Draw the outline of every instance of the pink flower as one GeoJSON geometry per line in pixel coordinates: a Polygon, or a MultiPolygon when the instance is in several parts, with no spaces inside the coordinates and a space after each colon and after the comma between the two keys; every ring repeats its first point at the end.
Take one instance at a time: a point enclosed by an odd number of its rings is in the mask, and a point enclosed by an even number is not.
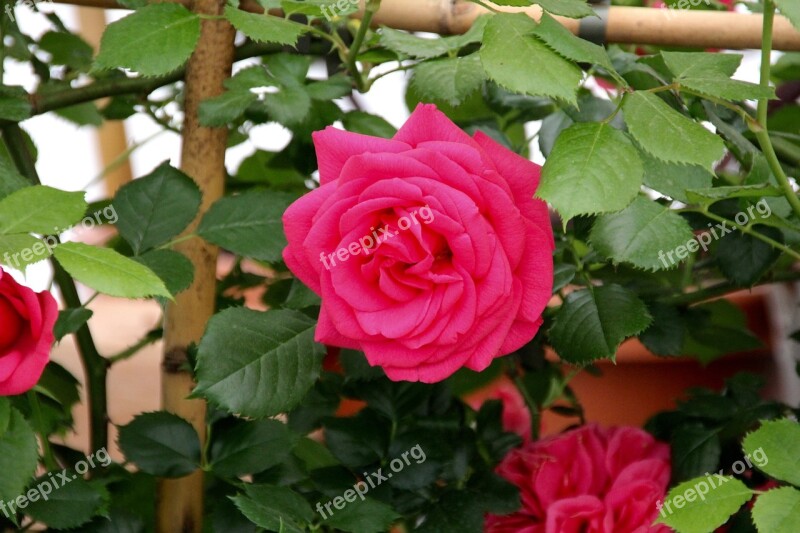
{"type": "Polygon", "coordinates": [[[502,426],[505,431],[519,434],[525,442],[531,441],[531,416],[524,399],[514,383],[503,376],[486,387],[464,398],[465,402],[475,410],[479,410],[483,403],[490,400],[500,400],[502,404],[502,426]]]}
{"type": "Polygon", "coordinates": [[[542,323],[541,314],[551,295],[553,236],[545,203],[532,199],[539,181],[540,167],[504,148],[481,132],[470,138],[432,105],[420,105],[392,140],[328,129],[313,134],[319,165],[321,186],[290,205],[283,218],[288,245],[283,254],[287,266],[323,300],[316,336],[319,343],[363,350],[370,364],[381,366],[392,380],[441,382],[463,366],[479,371],[485,369],[494,358],[512,352],[530,341],[542,323]]]}
{"type": "Polygon", "coordinates": [[[35,293],[30,289],[18,284],[11,276],[0,269],[0,397],[20,394],[29,390],[37,383],[49,359],[50,350],[54,340],[53,328],[58,315],[57,304],[49,292],[35,293]]]}
{"type": "Polygon", "coordinates": [[[657,504],[666,495],[670,474],[669,447],[638,428],[626,427],[603,429],[596,425],[588,425],[543,440],[529,443],[510,452],[497,468],[497,472],[520,489],[522,509],[508,516],[487,516],[485,531],[492,533],[504,533],[514,531],[536,533],[659,533],[671,531],[665,525],[651,526],[658,514],[657,504]]]}

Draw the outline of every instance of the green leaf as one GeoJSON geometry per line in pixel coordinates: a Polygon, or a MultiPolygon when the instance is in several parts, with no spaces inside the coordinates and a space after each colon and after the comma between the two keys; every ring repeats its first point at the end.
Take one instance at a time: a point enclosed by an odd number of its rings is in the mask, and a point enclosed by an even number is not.
{"type": "Polygon", "coordinates": [[[253,102],[257,101],[257,95],[249,91],[235,90],[230,90],[217,97],[205,100],[200,104],[199,113],[199,118],[201,125],[208,127],[222,127],[237,120],[253,102]]]}
{"type": "Polygon", "coordinates": [[[0,157],[0,200],[13,193],[21,189],[29,186],[30,184],[26,179],[17,172],[13,164],[4,157],[0,157]]]}
{"type": "Polygon", "coordinates": [[[561,358],[568,362],[579,364],[602,358],[614,359],[617,348],[624,338],[640,333],[649,325],[652,319],[644,303],[631,291],[615,284],[610,284],[590,289],[583,289],[570,293],[557,313],[549,335],[554,348],[561,358]]]}
{"type": "Polygon", "coordinates": [[[755,185],[748,185],[726,186],[686,190],[686,196],[690,202],[705,205],[710,205],[718,201],[733,198],[751,198],[772,197],[779,197],[783,195],[782,191],[777,187],[767,184],[757,184],[755,185]]]}
{"type": "Polygon", "coordinates": [[[692,229],[686,221],[671,209],[639,195],[627,208],[617,213],[604,215],[597,218],[590,234],[590,242],[597,251],[617,262],[627,262],[639,268],[653,270],[669,269],[676,265],[667,263],[664,252],[673,250],[694,240],[692,229]]]}
{"type": "Polygon", "coordinates": [[[83,217],[88,207],[85,201],[83,192],[68,192],[46,186],[39,185],[20,189],[0,200],[0,235],[19,233],[57,234],[63,232],[83,217]]]}
{"type": "Polygon", "coordinates": [[[122,187],[117,193],[113,203],[118,216],[117,227],[121,235],[132,247],[136,256],[142,252],[164,243],[181,232],[195,217],[201,202],[201,193],[195,182],[183,173],[164,162],[147,176],[137,179],[122,187]]]}
{"type": "Polygon", "coordinates": [[[758,469],[773,477],[800,487],[800,456],[797,452],[797,448],[800,443],[800,424],[787,418],[773,421],[764,421],[758,430],[747,435],[743,442],[743,450],[752,457],[760,449],[768,460],[764,462],[763,466],[757,464],[758,469]]]}
{"type": "Polygon", "coordinates": [[[141,471],[161,477],[176,478],[185,476],[193,472],[199,467],[201,456],[199,437],[190,423],[175,414],[160,411],[141,414],[137,416],[127,425],[119,428],[119,444],[127,459],[135,463],[141,471]]]}
{"type": "Polygon", "coordinates": [[[0,88],[0,119],[18,122],[22,121],[30,117],[32,109],[27,92],[22,87],[12,86],[4,86],[0,88]]]}
{"type": "Polygon", "coordinates": [[[266,420],[250,421],[236,420],[214,435],[210,451],[210,461],[212,470],[219,476],[234,478],[248,474],[256,474],[282,462],[289,456],[297,439],[289,430],[284,423],[274,420],[266,420]]]}
{"type": "Polygon", "coordinates": [[[649,313],[653,316],[653,323],[638,336],[640,340],[649,351],[661,356],[675,356],[682,355],[681,351],[684,345],[687,330],[685,320],[678,310],[674,307],[656,303],[648,304],[649,313]]]}
{"type": "Polygon", "coordinates": [[[249,13],[228,5],[225,9],[224,15],[236,29],[255,41],[266,43],[271,43],[294,46],[297,42],[298,38],[309,29],[305,26],[289,20],[265,14],[249,13]]]}
{"type": "Polygon", "coordinates": [[[176,295],[190,287],[194,279],[194,266],[188,258],[179,252],[163,249],[165,250],[153,250],[142,255],[134,258],[134,260],[152,270],[164,283],[166,287],[172,295],[176,295]]]}
{"type": "Polygon", "coordinates": [[[701,52],[676,52],[660,51],[666,65],[675,76],[675,80],[686,88],[708,95],[734,100],[769,98],[775,98],[774,88],[763,88],[758,85],[737,80],[729,79],[738,67],[743,56],[739,54],[725,54],[701,52]]]}
{"type": "Polygon", "coordinates": [[[178,3],[160,3],[145,6],[122,19],[108,25],[102,37],[99,54],[95,63],[98,69],[129,68],[145,76],[158,76],[172,72],[184,64],[193,52],[200,35],[200,17],[178,3]]]}
{"type": "Polygon", "coordinates": [[[57,65],[65,65],[77,70],[84,70],[90,66],[93,58],[94,52],[91,46],[87,43],[79,36],[75,34],[64,32],[49,31],[42,36],[38,45],[40,49],[50,54],[52,58],[51,63],[57,65]]]}
{"type": "Polygon", "coordinates": [[[269,531],[285,533],[302,533],[306,531],[305,526],[313,521],[315,517],[314,513],[304,498],[287,487],[283,487],[264,485],[245,485],[245,495],[240,494],[230,498],[239,510],[253,523],[269,531]]]}
{"type": "Polygon", "coordinates": [[[69,242],[62,244],[53,250],[57,260],[72,277],[91,288],[108,295],[125,298],[145,298],[151,296],[162,296],[172,299],[171,295],[161,279],[148,268],[143,265],[123,256],[114,250],[96,247],[80,243],[69,242]]]}
{"type": "Polygon", "coordinates": [[[752,491],[739,480],[729,477],[724,481],[716,476],[691,479],[675,487],[669,492],[659,517],[658,523],[663,523],[675,529],[677,533],[707,533],[714,530],[723,524],[746,502],[752,497],[752,491]],[[698,490],[702,492],[708,490],[700,500],[698,490]]]}
{"type": "Polygon", "coordinates": [[[583,75],[582,71],[572,63],[564,59],[533,36],[537,29],[537,24],[526,15],[521,14],[497,14],[491,17],[485,30],[483,46],[480,51],[480,57],[487,75],[500,85],[514,92],[536,96],[548,96],[560,99],[571,104],[576,105],[576,92],[583,75]]]}
{"type": "Polygon", "coordinates": [[[56,341],[62,340],[65,336],[76,332],[90,319],[93,314],[92,310],[82,307],[78,308],[65,309],[59,312],[59,315],[54,327],[54,333],[56,341]]]}
{"type": "Polygon", "coordinates": [[[13,235],[0,235],[0,263],[19,270],[23,270],[28,266],[45,259],[51,255],[50,249],[42,240],[27,234],[15,234],[13,235]]]}
{"type": "Polygon", "coordinates": [[[352,132],[381,137],[386,138],[391,138],[396,134],[397,129],[382,117],[361,111],[352,111],[345,114],[342,120],[343,125],[345,129],[352,132]]]}
{"type": "Polygon", "coordinates": [[[800,31],[800,4],[795,0],[775,0],[775,4],[778,8],[781,14],[789,20],[796,30],[800,31]]]}
{"type": "Polygon", "coordinates": [[[318,377],[324,350],[322,346],[314,342],[315,321],[298,312],[288,310],[260,312],[239,308],[230,308],[212,317],[199,346],[197,369],[198,386],[194,395],[201,395],[228,411],[255,418],[270,417],[289,410],[300,402],[318,377]],[[223,359],[218,355],[222,353],[227,354],[223,359]]]}
{"type": "Polygon", "coordinates": [[[625,121],[632,136],[645,150],[663,161],[698,165],[711,169],[714,162],[723,156],[725,148],[722,140],[702,126],[673,109],[655,94],[639,91],[626,95],[623,107],[625,121]]]}
{"type": "Polygon", "coordinates": [[[536,195],[549,202],[559,213],[565,223],[577,215],[620,211],[627,206],[637,195],[643,180],[643,167],[637,151],[625,134],[604,123],[579,123],[571,126],[559,135],[542,171],[542,180],[536,195]],[[581,193],[576,195],[576,189],[581,193]]]}
{"type": "Polygon", "coordinates": [[[597,16],[593,9],[583,0],[532,0],[545,10],[553,14],[573,18],[582,18],[588,16],[597,16]]]}
{"type": "Polygon", "coordinates": [[[466,45],[480,42],[490,16],[481,16],[475,20],[469,30],[462,35],[431,38],[426,38],[402,31],[396,30],[389,27],[382,27],[380,41],[383,46],[392,50],[408,56],[420,59],[429,59],[459,50],[466,45]]]}
{"type": "MultiPolygon", "coordinates": [[[[353,490],[352,501],[344,501],[342,510],[332,506],[333,514],[324,520],[323,523],[341,531],[357,533],[382,533],[390,530],[392,523],[402,517],[387,504],[370,498],[360,500],[353,490]]],[[[334,498],[334,505],[338,501],[334,498]]]]}
{"type": "Polygon", "coordinates": [[[306,90],[309,96],[314,100],[333,100],[350,95],[353,91],[352,82],[349,78],[343,75],[335,75],[326,80],[316,81],[311,83],[306,86],[306,90]]]}
{"type": "Polygon", "coordinates": [[[266,94],[262,103],[263,106],[273,120],[290,128],[299,124],[309,115],[312,103],[311,98],[304,88],[300,86],[282,88],[279,92],[266,94]]]}
{"type": "MultiPolygon", "coordinates": [[[[719,240],[715,253],[718,266],[728,279],[741,286],[751,286],[757,283],[781,255],[781,251],[751,235],[735,230],[719,240]]],[[[755,231],[778,242],[783,242],[783,235],[781,231],[775,228],[761,225],[751,227],[755,231]]]]}
{"type": "Polygon", "coordinates": [[[547,13],[543,13],[538,25],[533,33],[546,44],[555,51],[566,58],[578,62],[583,62],[599,65],[612,73],[616,72],[604,47],[595,44],[580,38],[573,34],[547,13]]]}
{"type": "Polygon", "coordinates": [[[282,215],[296,196],[276,191],[251,191],[240,195],[226,197],[217,201],[204,216],[197,230],[198,235],[210,242],[240,255],[269,262],[276,262],[281,260],[283,250],[287,243],[283,230],[282,215]]]}
{"type": "Polygon", "coordinates": [[[309,288],[296,278],[294,278],[291,285],[288,296],[283,304],[285,308],[298,310],[321,305],[321,298],[309,288]]]}
{"type": "MultiPolygon", "coordinates": [[[[51,493],[46,501],[41,499],[27,506],[24,512],[32,517],[36,521],[44,523],[55,529],[69,529],[76,528],[87,523],[95,516],[106,512],[105,508],[110,495],[104,486],[96,482],[90,482],[72,474],[70,482],[59,487],[51,493]]],[[[43,482],[47,481],[43,476],[37,480],[43,482]]]]}
{"type": "Polygon", "coordinates": [[[758,496],[752,509],[752,516],[759,533],[797,533],[800,529],[800,491],[791,487],[781,487],[767,492],[758,496]]]}
{"type": "Polygon", "coordinates": [[[6,411],[8,415],[5,431],[0,434],[0,483],[0,501],[11,501],[23,492],[26,486],[34,474],[38,463],[38,444],[32,428],[19,411],[12,407],[6,411]]]}
{"type": "Polygon", "coordinates": [[[711,188],[714,175],[702,166],[692,165],[686,165],[662,161],[650,155],[642,150],[640,156],[644,164],[644,185],[666,196],[684,203],[689,203],[686,190],[711,188]]]}
{"type": "Polygon", "coordinates": [[[690,334],[682,351],[683,355],[693,355],[705,364],[726,354],[756,349],[763,346],[760,340],[747,329],[746,316],[740,309],[725,299],[720,299],[711,302],[694,306],[689,311],[686,322],[690,334]]]}
{"type": "Polygon", "coordinates": [[[414,69],[414,75],[411,82],[414,87],[423,98],[443,100],[452,105],[457,105],[474,91],[481,87],[486,77],[478,54],[474,53],[463,57],[449,58],[423,62],[414,69]]]}
{"type": "Polygon", "coordinates": [[[2,438],[9,426],[11,419],[11,405],[9,401],[6,397],[0,397],[0,438],[2,438]]]}
{"type": "Polygon", "coordinates": [[[671,440],[672,454],[672,463],[673,479],[678,480],[683,480],[706,474],[716,469],[720,459],[721,451],[721,444],[717,429],[700,426],[685,425],[678,428],[674,433],[671,440]]]}

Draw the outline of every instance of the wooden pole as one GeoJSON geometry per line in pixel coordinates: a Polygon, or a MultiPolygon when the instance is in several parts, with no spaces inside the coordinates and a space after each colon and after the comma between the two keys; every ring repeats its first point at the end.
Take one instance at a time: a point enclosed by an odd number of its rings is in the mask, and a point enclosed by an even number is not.
{"type": "MultiPolygon", "coordinates": [[[[198,112],[200,102],[223,93],[223,81],[230,77],[233,60],[235,30],[227,21],[204,19],[198,44],[187,66],[184,109],[185,115],[182,136],[181,169],[196,181],[204,195],[199,217],[186,231],[194,231],[199,218],[224,192],[227,128],[206,128],[199,125],[198,112]]],[[[204,443],[206,436],[206,408],[203,400],[186,400],[195,385],[187,361],[187,351],[190,344],[199,342],[208,321],[215,312],[217,248],[196,237],[175,247],[191,260],[195,269],[194,281],[191,287],[177,296],[175,302],[168,307],[165,324],[165,349],[162,373],[162,400],[164,409],[185,418],[194,426],[204,443]]],[[[203,472],[198,471],[186,478],[161,480],[159,487],[157,526],[160,533],[200,533],[202,529],[203,503],[203,472]]],[[[223,13],[226,0],[196,0],[191,7],[197,13],[214,16],[223,13]]]]}
{"type": "MultiPolygon", "coordinates": [[[[109,168],[117,159],[122,154],[128,149],[126,132],[124,122],[118,121],[105,121],[96,131],[100,152],[100,156],[103,169],[109,168]]],[[[99,47],[102,34],[107,24],[105,12],[100,10],[84,8],[78,10],[80,28],[82,37],[97,51],[99,47]]],[[[131,181],[133,177],[130,160],[126,160],[105,174],[104,181],[107,194],[111,198],[121,186],[131,181]]]]}
{"type": "MultiPolygon", "coordinates": [[[[612,6],[608,10],[605,42],[611,44],[642,44],[707,48],[738,49],[760,49],[762,17],[758,14],[672,9],[661,9],[612,6]]],[[[444,34],[459,34],[465,32],[477,17],[488,12],[485,8],[465,0],[382,0],[380,9],[372,23],[410,31],[423,31],[444,34]]],[[[784,17],[776,16],[773,34],[773,50],[800,51],[800,35],[784,17]]],[[[114,0],[53,0],[59,3],[117,9],[126,9],[114,0]]],[[[526,8],[499,7],[501,11],[515,12],[524,11],[537,20],[542,10],[537,6],[526,8]]],[[[263,13],[263,8],[254,0],[242,0],[240,7],[247,11],[263,13]]],[[[561,17],[555,17],[574,33],[578,32],[580,21],[561,17]]],[[[186,5],[189,0],[179,0],[186,5]]]]}

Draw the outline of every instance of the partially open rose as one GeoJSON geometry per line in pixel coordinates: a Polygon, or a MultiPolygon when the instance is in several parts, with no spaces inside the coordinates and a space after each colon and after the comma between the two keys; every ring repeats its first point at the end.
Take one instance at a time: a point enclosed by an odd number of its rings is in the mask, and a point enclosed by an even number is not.
{"type": "Polygon", "coordinates": [[[431,105],[420,105],[392,140],[349,133],[331,128],[314,134],[322,185],[289,206],[283,218],[288,244],[283,256],[290,269],[323,299],[315,339],[326,344],[363,350],[371,364],[383,367],[390,379],[431,382],[443,380],[462,367],[483,371],[495,357],[508,354],[530,341],[542,323],[541,314],[551,295],[553,236],[545,203],[532,199],[539,181],[540,167],[501,146],[480,132],[471,138],[431,105]]]}
{"type": "Polygon", "coordinates": [[[484,530],[488,533],[556,533],[570,532],[603,533],[667,533],[672,530],[664,525],[652,525],[658,514],[657,504],[664,499],[670,476],[670,454],[668,445],[659,442],[640,428],[624,427],[605,429],[593,424],[538,441],[531,442],[510,451],[497,468],[497,473],[518,487],[521,495],[522,509],[507,516],[488,515],[484,530]]]}
{"type": "Polygon", "coordinates": [[[50,350],[54,340],[53,328],[58,315],[57,304],[49,292],[36,293],[30,289],[19,284],[0,268],[0,397],[20,394],[29,390],[37,383],[49,359],[50,350]]]}

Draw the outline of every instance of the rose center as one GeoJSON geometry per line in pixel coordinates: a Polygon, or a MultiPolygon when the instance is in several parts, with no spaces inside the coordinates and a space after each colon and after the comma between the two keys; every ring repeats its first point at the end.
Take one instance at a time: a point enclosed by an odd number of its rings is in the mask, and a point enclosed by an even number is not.
{"type": "Polygon", "coordinates": [[[22,333],[23,327],[23,320],[11,304],[4,298],[0,294],[0,352],[10,348],[18,340],[22,333]]]}

